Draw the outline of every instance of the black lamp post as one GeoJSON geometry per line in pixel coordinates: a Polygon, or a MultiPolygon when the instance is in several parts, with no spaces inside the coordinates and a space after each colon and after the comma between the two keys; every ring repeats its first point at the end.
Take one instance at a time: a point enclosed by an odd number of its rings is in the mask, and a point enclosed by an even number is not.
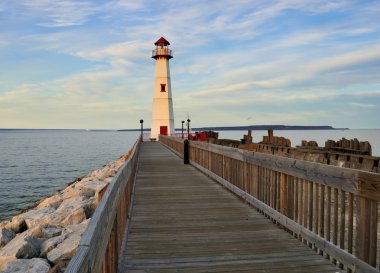
{"type": "Polygon", "coordinates": [[[140,119],[141,129],[141,142],[143,142],[143,121],[144,123],[143,119],[140,119]]]}
{"type": "Polygon", "coordinates": [[[190,139],[190,120],[188,117],[187,122],[187,127],[188,139],[190,139]]]}
{"type": "Polygon", "coordinates": [[[181,122],[182,124],[182,139],[184,139],[184,122],[186,122],[182,120],[181,122]]]}

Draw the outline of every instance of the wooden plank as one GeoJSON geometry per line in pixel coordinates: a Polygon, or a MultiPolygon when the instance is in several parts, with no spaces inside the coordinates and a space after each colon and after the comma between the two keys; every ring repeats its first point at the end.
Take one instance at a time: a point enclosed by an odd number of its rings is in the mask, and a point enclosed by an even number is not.
{"type": "Polygon", "coordinates": [[[354,232],[353,228],[354,224],[354,195],[351,193],[349,193],[348,196],[348,222],[347,226],[348,226],[347,232],[348,234],[347,245],[347,249],[349,253],[353,253],[353,241],[354,235],[353,237],[354,232]]]}
{"type": "Polygon", "coordinates": [[[288,229],[298,234],[302,234],[302,237],[311,242],[328,254],[344,264],[355,272],[362,273],[379,273],[379,271],[362,260],[351,254],[345,251],[342,251],[339,247],[314,233],[303,226],[291,220],[264,203],[249,195],[227,181],[210,173],[205,169],[197,164],[193,163],[200,171],[207,173],[211,177],[236,194],[256,207],[263,211],[272,218],[288,229]]]}
{"type": "Polygon", "coordinates": [[[289,207],[288,193],[289,193],[288,189],[288,185],[287,176],[284,174],[280,174],[280,206],[279,211],[283,214],[287,216],[289,215],[289,211],[288,205],[289,207]]]}

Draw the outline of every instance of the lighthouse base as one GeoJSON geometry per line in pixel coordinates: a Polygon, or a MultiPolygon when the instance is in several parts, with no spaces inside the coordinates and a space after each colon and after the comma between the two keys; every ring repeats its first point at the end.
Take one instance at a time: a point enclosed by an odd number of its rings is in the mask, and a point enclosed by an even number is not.
{"type": "Polygon", "coordinates": [[[162,120],[154,119],[153,121],[152,119],[151,135],[151,139],[158,139],[159,134],[164,135],[169,135],[174,134],[174,119],[172,120],[162,120]]]}

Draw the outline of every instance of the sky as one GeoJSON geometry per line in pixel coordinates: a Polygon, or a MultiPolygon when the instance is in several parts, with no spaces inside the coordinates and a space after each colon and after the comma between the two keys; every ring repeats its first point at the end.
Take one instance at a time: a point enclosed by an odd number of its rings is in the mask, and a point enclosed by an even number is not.
{"type": "Polygon", "coordinates": [[[123,129],[140,127],[139,119],[144,119],[144,127],[150,127],[155,59],[150,58],[155,43],[162,35],[170,42],[174,57],[170,62],[170,66],[175,122],[177,128],[181,128],[181,121],[190,118],[192,127],[278,124],[293,125],[329,125],[340,128],[380,128],[380,1],[350,0],[323,1],[315,0],[203,0],[160,1],[102,0],[0,0],[0,128],[123,129]]]}

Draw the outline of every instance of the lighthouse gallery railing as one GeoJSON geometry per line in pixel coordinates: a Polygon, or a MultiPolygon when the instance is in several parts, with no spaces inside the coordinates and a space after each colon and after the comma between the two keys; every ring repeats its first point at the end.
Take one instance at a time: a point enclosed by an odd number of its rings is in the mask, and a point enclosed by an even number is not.
{"type": "MultiPolygon", "coordinates": [[[[272,220],[293,234],[316,251],[336,264],[350,272],[379,272],[380,251],[379,246],[380,225],[379,221],[380,185],[380,175],[363,171],[332,166],[306,161],[260,153],[255,153],[235,148],[211,144],[204,142],[190,141],[189,149],[190,163],[250,203],[272,220]]],[[[183,156],[183,139],[164,136],[160,136],[160,141],[180,155],[183,156]]]]}
{"type": "Polygon", "coordinates": [[[82,237],[76,254],[71,260],[65,273],[93,273],[104,272],[116,273],[117,271],[119,258],[121,253],[126,227],[128,222],[136,170],[137,168],[137,162],[142,140],[138,139],[128,154],[129,157],[122,168],[115,176],[108,187],[99,205],[96,209],[85,232],[82,237]]]}

